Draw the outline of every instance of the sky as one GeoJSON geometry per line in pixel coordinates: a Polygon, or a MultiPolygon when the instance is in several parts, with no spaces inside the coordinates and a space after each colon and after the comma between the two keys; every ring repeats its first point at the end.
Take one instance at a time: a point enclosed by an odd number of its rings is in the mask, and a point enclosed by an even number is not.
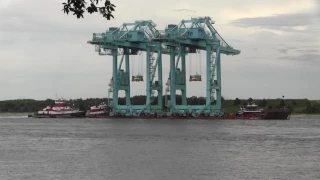
{"type": "MultiPolygon", "coordinates": [[[[150,0],[111,0],[117,6],[114,14],[115,18],[109,21],[98,14],[85,14],[84,19],[77,19],[76,16],[63,14],[62,3],[67,0],[0,0],[0,100],[19,99],[34,99],[41,100],[58,96],[68,99],[83,98],[97,98],[108,97],[108,84],[112,75],[112,56],[99,56],[87,41],[92,39],[92,32],[100,33],[113,26],[118,27],[125,22],[133,22],[137,20],[153,20],[157,25],[157,30],[164,30],[167,24],[177,24],[183,19],[202,16],[210,16],[215,22],[214,26],[225,40],[236,49],[241,50],[241,54],[234,56],[221,55],[222,75],[222,96],[228,99],[241,98],[284,98],[297,98],[320,99],[320,74],[320,0],[244,0],[240,1],[228,0],[221,1],[213,0],[192,0],[174,1],[164,0],[160,1],[150,0]]],[[[187,82],[187,96],[204,96],[206,91],[205,78],[205,56],[197,57],[193,55],[191,65],[187,56],[187,75],[199,73],[203,76],[203,82],[187,82]]],[[[146,63],[141,64],[144,56],[132,58],[131,68],[132,74],[144,71],[146,63]]],[[[145,82],[139,83],[131,83],[132,95],[145,95],[145,82]]],[[[163,78],[166,83],[169,73],[169,56],[163,55],[163,78]]]]}

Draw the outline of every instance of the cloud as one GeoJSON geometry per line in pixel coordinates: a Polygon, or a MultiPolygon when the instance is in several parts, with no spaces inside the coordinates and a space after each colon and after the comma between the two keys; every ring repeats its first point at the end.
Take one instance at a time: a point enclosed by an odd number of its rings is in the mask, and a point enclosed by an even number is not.
{"type": "Polygon", "coordinates": [[[283,54],[287,54],[289,50],[293,50],[298,48],[294,47],[288,46],[283,45],[286,46],[278,49],[277,50],[278,52],[283,54]]]}
{"type": "Polygon", "coordinates": [[[16,2],[16,4],[0,10],[0,31],[5,32],[27,32],[34,33],[43,32],[45,33],[84,34],[96,32],[101,32],[105,31],[108,27],[113,26],[118,26],[122,25],[114,20],[108,21],[99,14],[94,14],[90,15],[86,12],[84,19],[77,19],[72,13],[68,15],[63,13],[62,8],[62,1],[66,0],[48,0],[46,1],[36,0],[32,3],[25,1],[21,0],[16,2]],[[42,8],[44,7],[51,7],[49,8],[42,8]],[[36,11],[32,9],[37,9],[36,11]]]}
{"type": "Polygon", "coordinates": [[[245,42],[243,40],[231,39],[226,40],[229,42],[245,42]]]}
{"type": "MultiPolygon", "coordinates": [[[[209,6],[214,3],[208,0],[204,3],[198,3],[190,0],[173,2],[168,0],[150,3],[146,0],[134,1],[118,1],[114,19],[107,21],[99,14],[93,15],[86,14],[84,19],[77,19],[72,15],[63,14],[61,3],[67,0],[33,0],[31,4],[28,0],[0,0],[8,2],[0,11],[0,71],[2,75],[0,79],[1,88],[0,99],[10,99],[22,96],[39,99],[44,99],[53,96],[57,93],[67,98],[105,97],[107,95],[108,83],[112,75],[112,58],[108,56],[99,56],[94,50],[94,46],[87,44],[87,40],[92,39],[92,32],[102,32],[112,26],[118,27],[124,22],[131,22],[142,19],[152,19],[157,25],[157,29],[163,29],[169,23],[178,23],[183,19],[188,19],[192,16],[204,15],[213,17],[218,22],[214,26],[232,46],[241,50],[241,54],[237,56],[229,56],[223,55],[222,62],[223,94],[230,97],[237,96],[246,97],[251,96],[260,97],[265,95],[270,97],[277,96],[279,90],[289,90],[293,98],[308,95],[308,98],[314,98],[319,99],[319,94],[315,91],[320,88],[319,84],[315,83],[318,72],[315,65],[309,65],[316,62],[319,54],[316,50],[319,43],[317,37],[319,30],[315,22],[313,26],[298,23],[288,27],[277,25],[270,22],[263,27],[274,25],[275,28],[263,29],[255,28],[249,29],[225,25],[237,17],[238,23],[242,23],[249,13],[251,17],[268,16],[275,14],[294,12],[310,12],[300,3],[290,3],[297,7],[283,7],[279,5],[285,3],[273,0],[268,3],[269,7],[261,6],[261,2],[250,0],[250,6],[243,2],[227,1],[217,6],[209,6]],[[256,82],[262,82],[272,82],[273,91],[262,86],[256,86],[256,82]],[[300,87],[309,87],[301,90],[295,87],[298,78],[302,84],[300,87]],[[277,30],[281,28],[294,31],[294,33],[283,33],[277,30]],[[280,54],[277,49],[288,49],[288,54],[280,54]],[[146,6],[144,13],[140,12],[142,8],[132,8],[146,6]],[[250,83],[240,81],[248,77],[250,83]],[[300,63],[310,62],[301,68],[300,63]],[[154,13],[155,9],[151,7],[156,5],[158,13],[154,13]],[[299,51],[290,49],[290,47],[298,47],[299,51]],[[172,8],[168,9],[167,3],[171,3],[172,8]],[[283,56],[283,62],[276,58],[283,56]],[[294,34],[299,31],[303,31],[303,34],[294,34]],[[309,76],[300,76],[307,73],[309,76]],[[100,79],[95,82],[91,79],[100,79]],[[271,6],[275,7],[270,12],[271,6]],[[238,82],[242,82],[240,87],[238,82]]],[[[205,75],[201,83],[187,83],[188,88],[187,92],[188,96],[194,95],[199,96],[205,95],[205,75]]],[[[132,95],[145,94],[145,83],[131,83],[132,95]]],[[[166,83],[169,72],[169,55],[163,55],[163,79],[166,83]]],[[[197,61],[192,61],[187,57],[187,75],[195,72],[197,61]]],[[[203,52],[201,56],[202,71],[206,65],[203,52]]],[[[141,58],[130,57],[132,65],[139,65],[136,60],[141,58]]],[[[250,21],[250,27],[257,27],[260,23],[250,21]]],[[[143,62],[144,76],[147,65],[143,62]]],[[[137,72],[137,67],[131,73],[137,72]]]]}
{"type": "Polygon", "coordinates": [[[296,50],[297,52],[304,53],[315,53],[319,52],[319,50],[313,49],[307,49],[303,50],[299,49],[301,50],[296,50]]]}
{"type": "Polygon", "coordinates": [[[274,33],[275,32],[265,31],[257,31],[251,34],[251,35],[256,38],[260,38],[259,39],[262,37],[266,37],[271,38],[278,37],[278,34],[274,33]]]}
{"type": "Polygon", "coordinates": [[[283,54],[287,54],[288,50],[289,49],[277,49],[278,52],[283,54]]]}
{"type": "MultiPolygon", "coordinates": [[[[0,31],[5,32],[44,32],[49,33],[47,32],[53,33],[51,32],[58,33],[91,33],[98,29],[96,28],[104,29],[103,26],[92,26],[92,22],[89,26],[84,26],[81,22],[81,20],[78,20],[73,23],[67,21],[63,21],[51,20],[48,18],[39,17],[36,15],[29,14],[22,12],[13,13],[7,12],[0,12],[0,19],[1,22],[0,27],[0,31]]],[[[64,14],[59,14],[60,18],[64,16],[64,14]]],[[[71,17],[66,17],[69,18],[71,17]]]]}
{"type": "Polygon", "coordinates": [[[290,30],[301,31],[305,30],[307,28],[305,26],[316,24],[319,20],[319,16],[315,14],[307,13],[300,13],[296,14],[282,14],[271,16],[263,17],[241,18],[230,22],[231,25],[241,27],[256,27],[274,29],[290,30]]]}
{"type": "Polygon", "coordinates": [[[0,38],[0,46],[14,45],[13,44],[15,43],[14,40],[6,39],[1,40],[0,38]]]}
{"type": "Polygon", "coordinates": [[[246,57],[242,59],[245,60],[252,60],[250,59],[256,60],[265,59],[262,57],[258,57],[255,56],[251,57],[246,57]]]}
{"type": "Polygon", "coordinates": [[[190,9],[172,9],[172,11],[179,12],[192,12],[197,13],[197,11],[190,9]]]}
{"type": "Polygon", "coordinates": [[[277,58],[280,60],[284,60],[296,62],[300,64],[311,65],[320,65],[320,54],[316,54],[314,53],[312,54],[303,54],[295,56],[284,56],[277,58]]]}

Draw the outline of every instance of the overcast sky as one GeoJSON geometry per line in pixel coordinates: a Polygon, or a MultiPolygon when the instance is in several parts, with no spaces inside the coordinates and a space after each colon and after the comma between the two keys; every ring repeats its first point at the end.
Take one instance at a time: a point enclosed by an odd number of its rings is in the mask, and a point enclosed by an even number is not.
{"type": "MultiPolygon", "coordinates": [[[[157,25],[158,30],[164,29],[167,24],[178,23],[183,19],[188,19],[192,16],[209,16],[216,22],[214,26],[228,43],[235,48],[241,50],[241,54],[236,56],[222,55],[222,95],[226,98],[279,98],[283,95],[287,98],[297,98],[320,99],[320,2],[316,0],[244,0],[240,1],[228,0],[221,1],[213,0],[186,0],[180,1],[164,0],[160,1],[150,0],[111,0],[117,7],[114,14],[115,19],[108,21],[98,14],[94,15],[85,14],[85,18],[80,20],[74,16],[65,14],[61,11],[64,0],[0,0],[0,100],[28,98],[37,99],[55,98],[55,94],[67,98],[107,97],[108,84],[112,74],[112,64],[110,56],[99,56],[94,50],[94,46],[86,43],[92,38],[92,32],[102,32],[111,26],[119,26],[124,22],[132,22],[136,20],[153,20],[157,25]]],[[[205,81],[186,84],[188,87],[187,96],[205,96],[205,81]]],[[[201,59],[197,64],[193,61],[191,73],[199,72],[205,77],[205,60],[201,59]]],[[[132,83],[132,95],[145,94],[145,82],[143,83],[132,83]]],[[[169,58],[164,56],[163,80],[168,79],[169,58]]],[[[136,74],[140,65],[141,57],[136,57],[132,65],[136,74]]],[[[187,76],[190,72],[187,57],[187,76]]]]}

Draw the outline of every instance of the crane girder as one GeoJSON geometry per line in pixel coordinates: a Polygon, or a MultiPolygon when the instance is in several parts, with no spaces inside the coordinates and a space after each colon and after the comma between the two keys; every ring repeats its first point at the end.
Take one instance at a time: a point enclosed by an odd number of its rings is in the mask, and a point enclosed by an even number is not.
{"type": "MultiPolygon", "coordinates": [[[[172,51],[166,48],[163,48],[159,42],[148,42],[142,43],[132,42],[120,40],[113,41],[109,40],[105,40],[104,42],[98,41],[88,41],[89,44],[98,45],[99,45],[103,48],[107,49],[126,48],[133,48],[141,50],[146,50],[148,46],[149,47],[151,52],[157,53],[160,48],[163,54],[170,54],[172,51]],[[111,42],[108,42],[109,41],[111,42]]],[[[178,50],[174,53],[178,54],[178,50]]]]}
{"type": "Polygon", "coordinates": [[[206,47],[211,44],[213,44],[212,48],[215,50],[218,48],[215,45],[220,45],[220,53],[228,55],[235,55],[240,54],[240,50],[233,49],[232,47],[228,45],[226,41],[222,38],[212,25],[215,21],[212,21],[210,17],[200,17],[198,18],[191,18],[191,20],[182,20],[178,25],[169,27],[165,30],[165,34],[164,41],[167,45],[174,46],[180,46],[177,44],[184,45],[190,45],[197,46],[198,49],[206,50],[206,47]],[[189,27],[185,24],[190,23],[192,24],[189,27]],[[178,43],[172,43],[172,41],[176,41],[178,43]],[[172,40],[170,43],[168,39],[172,40]],[[208,28],[209,32],[207,30],[208,28]]]}
{"type": "Polygon", "coordinates": [[[124,39],[138,41],[142,42],[146,41],[150,41],[150,38],[159,36],[159,32],[156,28],[155,29],[156,25],[152,20],[143,20],[139,21],[135,21],[134,23],[124,23],[116,30],[108,33],[107,39],[124,39]]]}
{"type": "Polygon", "coordinates": [[[136,21],[133,23],[123,23],[121,27],[115,28],[111,28],[105,33],[94,33],[92,41],[87,42],[94,45],[103,45],[108,46],[112,49],[118,47],[133,47],[141,49],[146,49],[147,46],[155,47],[157,48],[151,48],[153,52],[158,52],[154,49],[161,48],[164,54],[169,54],[173,51],[162,47],[158,44],[159,42],[169,47],[191,46],[195,46],[199,49],[206,50],[207,45],[211,45],[214,52],[220,43],[220,52],[227,55],[236,55],[240,54],[240,50],[237,50],[228,45],[213,27],[214,21],[212,21],[210,17],[200,17],[198,18],[191,18],[191,20],[183,20],[177,25],[174,28],[165,30],[164,36],[155,28],[156,24],[151,20],[146,20],[136,21]],[[201,30],[200,35],[195,36],[192,31],[196,32],[196,30],[201,30]],[[211,35],[206,32],[202,33],[205,28],[208,28],[211,34],[211,35]],[[187,28],[186,23],[191,23],[191,27],[187,28]],[[131,26],[134,26],[130,29],[127,29],[131,26]]]}
{"type": "MultiPolygon", "coordinates": [[[[133,23],[123,23],[122,26],[116,28],[116,27],[109,28],[109,30],[104,33],[93,33],[93,37],[91,41],[88,41],[89,44],[98,45],[102,45],[106,48],[114,49],[115,47],[123,48],[127,47],[132,48],[136,48],[142,50],[146,50],[149,46],[151,51],[157,53],[160,48],[163,54],[167,54],[172,53],[172,50],[162,47],[161,42],[153,41],[151,40],[154,38],[160,37],[160,32],[155,28],[156,24],[151,20],[140,20],[133,23]]],[[[175,52],[176,54],[179,52],[175,52]]]]}
{"type": "Polygon", "coordinates": [[[198,18],[193,18],[190,20],[183,20],[175,27],[171,29],[166,29],[164,38],[156,28],[156,24],[150,20],[146,20],[136,21],[133,23],[123,23],[123,25],[117,28],[111,28],[105,33],[94,33],[92,41],[88,42],[88,43],[97,45],[102,44],[111,48],[120,47],[132,47],[145,50],[147,46],[156,47],[152,48],[152,52],[157,52],[156,48],[161,48],[163,54],[169,54],[173,51],[160,46],[158,42],[162,43],[168,47],[193,46],[197,47],[197,49],[206,50],[207,45],[211,45],[213,51],[216,51],[220,43],[220,53],[228,55],[236,55],[240,54],[240,50],[233,49],[231,46],[229,46],[212,26],[213,22],[210,17],[202,17],[198,18]],[[211,36],[207,32],[202,33],[202,29],[204,32],[205,26],[210,30],[211,36]],[[187,28],[186,23],[191,23],[191,27],[187,28]],[[201,30],[200,35],[194,35],[193,32],[197,33],[201,30]],[[131,26],[134,26],[130,29],[127,29],[131,26]]]}

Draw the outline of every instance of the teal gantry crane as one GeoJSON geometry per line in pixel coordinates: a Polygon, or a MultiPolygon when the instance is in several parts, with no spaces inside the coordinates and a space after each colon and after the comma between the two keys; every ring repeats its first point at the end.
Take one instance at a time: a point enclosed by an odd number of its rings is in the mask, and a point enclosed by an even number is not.
{"type": "MultiPolygon", "coordinates": [[[[221,114],[221,59],[220,54],[233,55],[237,55],[241,52],[228,45],[215,29],[212,24],[214,24],[210,17],[200,17],[198,18],[191,18],[191,20],[182,20],[178,25],[172,24],[168,25],[164,31],[158,31],[154,22],[150,20],[135,21],[134,23],[125,23],[119,27],[112,27],[104,33],[94,33],[92,40],[88,41],[89,44],[96,45],[96,50],[101,55],[111,55],[113,58],[113,75],[110,84],[109,94],[113,93],[112,111],[110,116],[137,116],[144,114],[145,116],[164,115],[172,116],[173,115],[184,116],[191,113],[193,117],[203,114],[206,116],[215,116],[221,114]],[[206,105],[188,105],[186,94],[187,89],[186,82],[186,69],[185,58],[187,54],[199,52],[200,49],[206,51],[206,105]],[[130,98],[130,55],[136,55],[142,51],[146,51],[146,101],[145,105],[131,105],[130,98]],[[164,111],[162,100],[163,93],[162,66],[162,54],[166,54],[170,55],[170,72],[165,93],[170,92],[170,103],[165,105],[169,106],[170,112],[164,111]],[[119,105],[118,100],[118,91],[123,89],[126,93],[126,105],[119,105]],[[176,105],[176,90],[181,90],[182,94],[182,105],[176,105]],[[154,91],[158,92],[157,105],[152,105],[154,98],[154,91]],[[120,63],[118,68],[118,55],[122,55],[120,63]],[[121,69],[124,58],[125,60],[125,70],[121,69]],[[155,81],[155,74],[158,69],[158,81],[155,81]],[[153,55],[157,55],[156,59],[153,55]]],[[[201,76],[197,75],[190,77],[190,79],[201,80],[201,76]]]]}
{"type": "Polygon", "coordinates": [[[142,113],[150,115],[154,115],[156,112],[158,115],[162,115],[163,104],[162,97],[163,93],[162,91],[163,87],[162,78],[162,54],[169,53],[169,50],[165,49],[160,42],[151,41],[154,38],[161,37],[159,32],[155,27],[157,25],[150,20],[143,20],[132,23],[125,23],[119,27],[112,27],[105,33],[94,33],[92,40],[87,42],[90,44],[96,45],[96,49],[100,55],[111,55],[113,58],[113,76],[109,85],[111,86],[109,92],[113,93],[112,111],[110,115],[136,116],[142,113]],[[137,55],[139,51],[146,51],[146,105],[131,105],[130,100],[130,73],[129,68],[130,64],[129,57],[131,55],[137,55]],[[118,90],[125,90],[126,101],[126,105],[119,105],[118,100],[118,90]],[[158,100],[156,105],[150,104],[155,100],[154,91],[158,91],[158,100]],[[122,56],[119,67],[117,67],[118,63],[117,56],[122,54],[122,56]],[[125,72],[121,67],[125,56],[125,72]],[[158,81],[155,81],[155,74],[158,69],[158,81]],[[157,59],[152,55],[157,54],[157,59]]]}
{"type": "MultiPolygon", "coordinates": [[[[204,113],[207,116],[211,116],[218,115],[221,111],[221,58],[220,54],[232,55],[236,55],[240,54],[240,51],[235,49],[226,43],[226,42],[219,34],[213,26],[214,23],[210,17],[200,17],[198,18],[191,18],[191,20],[182,20],[178,25],[172,24],[168,25],[164,32],[164,36],[154,39],[155,41],[159,41],[169,48],[176,49],[179,51],[177,61],[175,58],[175,54],[171,53],[170,56],[170,75],[166,90],[170,90],[170,114],[182,116],[188,113],[192,113],[193,116],[197,116],[204,113]],[[189,53],[196,53],[198,49],[206,51],[206,105],[187,105],[186,94],[186,74],[185,55],[189,53]],[[176,90],[181,90],[182,94],[182,105],[176,105],[176,90]],[[181,69],[177,67],[181,58],[181,69]]],[[[202,78],[193,76],[192,78],[202,78]]]]}

